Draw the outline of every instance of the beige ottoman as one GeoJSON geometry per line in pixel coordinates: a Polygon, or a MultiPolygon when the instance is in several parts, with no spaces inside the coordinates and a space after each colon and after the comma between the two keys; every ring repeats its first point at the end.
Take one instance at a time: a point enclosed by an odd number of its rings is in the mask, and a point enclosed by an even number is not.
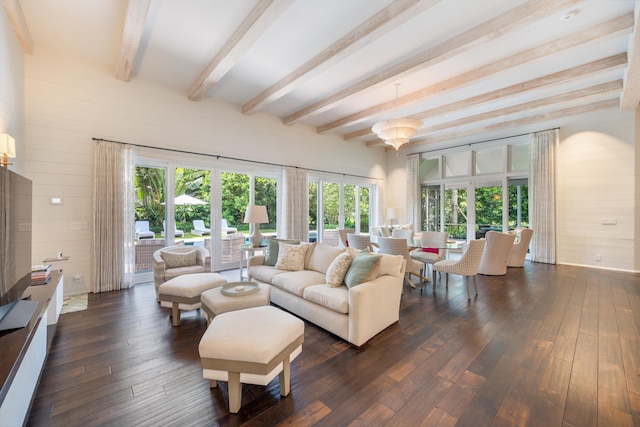
{"type": "Polygon", "coordinates": [[[242,383],[263,385],[267,386],[274,377],[279,374],[280,395],[287,396],[290,390],[290,362],[301,352],[304,338],[304,322],[296,317],[272,306],[264,306],[223,313],[214,317],[199,343],[199,351],[204,378],[209,379],[211,388],[217,386],[216,380],[228,381],[229,401],[229,412],[236,413],[240,410],[242,393],[242,383]]]}
{"type": "Polygon", "coordinates": [[[232,282],[219,287],[203,292],[201,296],[201,301],[202,309],[206,316],[209,324],[216,315],[228,312],[249,308],[269,305],[271,288],[269,285],[253,282],[232,282]],[[241,286],[248,290],[255,285],[258,290],[247,295],[239,294],[235,294],[232,292],[223,293],[223,287],[232,290],[237,286],[241,286]]]}
{"type": "Polygon", "coordinates": [[[173,326],[180,326],[180,310],[193,310],[201,307],[200,297],[203,292],[220,286],[228,282],[218,273],[197,273],[195,274],[189,274],[176,277],[160,285],[159,290],[159,298],[162,307],[172,307],[172,316],[173,326]]]}

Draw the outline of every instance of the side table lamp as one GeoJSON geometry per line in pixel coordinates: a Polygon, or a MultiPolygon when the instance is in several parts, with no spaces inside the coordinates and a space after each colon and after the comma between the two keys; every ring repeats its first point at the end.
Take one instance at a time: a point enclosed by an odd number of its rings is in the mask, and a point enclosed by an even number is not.
{"type": "Polygon", "coordinates": [[[260,232],[259,228],[259,224],[268,223],[268,218],[266,206],[256,205],[247,206],[244,218],[244,223],[249,223],[251,228],[251,233],[249,237],[251,244],[255,247],[259,247],[263,240],[263,236],[260,232]]]}

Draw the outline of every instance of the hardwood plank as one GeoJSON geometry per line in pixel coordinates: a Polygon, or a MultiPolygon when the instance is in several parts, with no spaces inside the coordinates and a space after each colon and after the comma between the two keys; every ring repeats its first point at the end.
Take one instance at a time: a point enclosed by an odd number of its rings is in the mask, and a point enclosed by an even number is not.
{"type": "Polygon", "coordinates": [[[598,337],[590,334],[579,333],[576,344],[576,350],[568,390],[564,416],[564,422],[574,426],[583,426],[585,427],[597,425],[597,378],[598,372],[597,365],[598,343],[598,337]]]}
{"type": "Polygon", "coordinates": [[[563,417],[572,364],[570,362],[554,357],[550,357],[549,363],[539,386],[538,392],[532,405],[528,422],[531,427],[537,426],[544,427],[555,425],[561,425],[563,417]]]}

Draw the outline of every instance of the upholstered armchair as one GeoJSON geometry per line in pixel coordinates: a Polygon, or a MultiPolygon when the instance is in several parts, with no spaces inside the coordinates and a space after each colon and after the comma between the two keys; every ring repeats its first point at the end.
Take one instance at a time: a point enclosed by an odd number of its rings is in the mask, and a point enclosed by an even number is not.
{"type": "Polygon", "coordinates": [[[160,285],[173,278],[186,274],[209,272],[211,271],[211,266],[210,253],[205,247],[199,246],[170,246],[161,249],[154,252],[153,257],[154,282],[155,286],[156,298],[160,298],[158,294],[160,285]]]}
{"type": "Polygon", "coordinates": [[[478,274],[487,275],[505,275],[507,271],[507,262],[509,254],[512,249],[515,236],[514,234],[505,233],[494,231],[488,231],[485,236],[486,242],[486,246],[482,256],[481,262],[479,267],[478,274]]]}
{"type": "Polygon", "coordinates": [[[533,230],[526,228],[519,228],[515,230],[516,240],[512,246],[509,255],[507,263],[507,267],[523,267],[524,265],[525,259],[533,233],[533,230]]]}
{"type": "Polygon", "coordinates": [[[466,245],[466,249],[458,260],[442,260],[433,264],[433,292],[435,292],[436,286],[436,272],[444,272],[445,276],[446,288],[448,289],[449,274],[456,274],[464,276],[466,282],[468,299],[470,299],[470,281],[473,280],[475,293],[477,296],[477,279],[478,269],[485,249],[486,239],[479,239],[477,240],[472,240],[466,245]]]}

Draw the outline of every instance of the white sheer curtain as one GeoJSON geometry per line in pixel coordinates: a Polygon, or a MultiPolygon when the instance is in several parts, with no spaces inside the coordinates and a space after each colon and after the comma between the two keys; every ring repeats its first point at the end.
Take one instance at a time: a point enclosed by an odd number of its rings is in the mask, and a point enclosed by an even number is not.
{"type": "Polygon", "coordinates": [[[134,182],[134,159],[132,147],[125,144],[97,141],[95,152],[94,195],[94,240],[92,292],[97,293],[125,289],[133,286],[134,280],[134,182]]]}
{"type": "Polygon", "coordinates": [[[556,148],[559,142],[559,129],[554,129],[533,133],[530,137],[529,184],[529,210],[530,228],[534,230],[530,245],[531,257],[532,261],[552,264],[556,264],[556,186],[555,181],[556,159],[556,148]]]}
{"type": "Polygon", "coordinates": [[[292,167],[283,167],[283,199],[281,212],[278,217],[278,237],[286,239],[299,239],[303,241],[308,241],[308,224],[309,212],[308,189],[308,170],[292,167]]]}
{"type": "Polygon", "coordinates": [[[407,156],[407,200],[406,209],[408,222],[413,224],[414,231],[421,231],[420,210],[420,187],[419,168],[420,154],[412,154],[407,156]]]}

